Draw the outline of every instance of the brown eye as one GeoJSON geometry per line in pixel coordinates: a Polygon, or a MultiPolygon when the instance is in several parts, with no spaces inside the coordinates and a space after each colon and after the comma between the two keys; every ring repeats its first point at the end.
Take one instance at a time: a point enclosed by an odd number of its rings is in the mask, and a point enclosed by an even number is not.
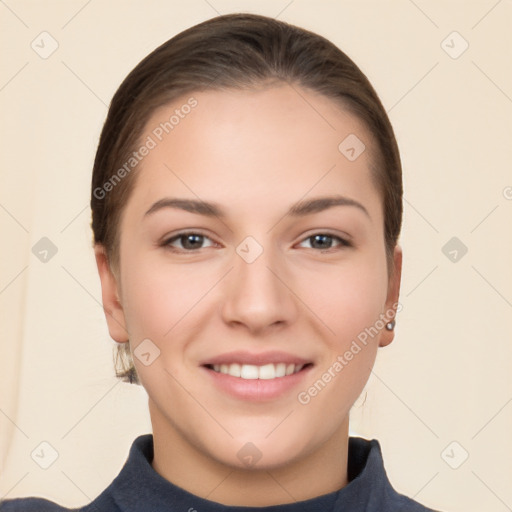
{"type": "Polygon", "coordinates": [[[313,249],[327,250],[333,248],[333,242],[337,242],[337,247],[350,247],[351,245],[348,241],[338,236],[326,233],[317,233],[306,238],[302,243],[309,241],[313,249]]]}
{"type": "MultiPolygon", "coordinates": [[[[206,240],[212,241],[207,237],[199,233],[191,232],[182,232],[164,242],[162,245],[171,248],[171,250],[175,249],[188,252],[191,252],[208,246],[202,246],[206,240]],[[180,244],[176,247],[176,243],[180,244]]],[[[209,246],[213,246],[213,243],[209,245],[209,246]]]]}

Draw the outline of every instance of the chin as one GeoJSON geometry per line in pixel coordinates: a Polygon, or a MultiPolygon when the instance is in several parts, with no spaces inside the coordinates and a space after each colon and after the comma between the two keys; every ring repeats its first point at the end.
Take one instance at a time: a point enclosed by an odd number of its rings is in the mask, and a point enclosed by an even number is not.
{"type": "MultiPolygon", "coordinates": [[[[210,452],[210,456],[222,464],[240,470],[246,470],[253,471],[277,469],[290,464],[299,459],[309,451],[314,450],[312,445],[308,451],[308,443],[302,435],[297,440],[286,436],[286,442],[281,438],[276,437],[275,439],[266,438],[267,432],[252,437],[245,435],[236,439],[231,439],[225,443],[215,443],[210,452]]],[[[301,432],[300,428],[295,432],[301,432]]]]}

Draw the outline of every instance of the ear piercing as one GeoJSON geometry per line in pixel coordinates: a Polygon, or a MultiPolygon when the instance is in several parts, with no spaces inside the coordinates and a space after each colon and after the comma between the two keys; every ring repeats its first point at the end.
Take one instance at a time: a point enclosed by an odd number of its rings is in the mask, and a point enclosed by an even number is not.
{"type": "Polygon", "coordinates": [[[395,324],[395,320],[393,320],[389,322],[385,326],[388,331],[392,331],[394,329],[396,322],[395,324]]]}

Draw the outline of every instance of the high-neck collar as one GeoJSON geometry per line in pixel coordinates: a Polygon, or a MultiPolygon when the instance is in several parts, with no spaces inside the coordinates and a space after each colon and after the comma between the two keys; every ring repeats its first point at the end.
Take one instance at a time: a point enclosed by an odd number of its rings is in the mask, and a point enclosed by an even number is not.
{"type": "MultiPolygon", "coordinates": [[[[101,508],[102,501],[114,502],[124,512],[182,512],[194,509],[201,512],[255,512],[264,510],[268,512],[297,512],[340,511],[363,512],[373,510],[389,510],[384,504],[394,496],[404,498],[394,491],[389,482],[384,468],[380,446],[377,440],[368,440],[358,437],[349,437],[348,466],[348,484],[340,490],[300,502],[262,507],[230,506],[199,497],[177,486],[157,473],[151,465],[154,453],[153,434],[145,434],[136,438],[131,447],[128,458],[119,474],[112,483],[93,503],[101,508]]],[[[427,510],[422,507],[417,509],[413,506],[410,510],[427,510]]]]}

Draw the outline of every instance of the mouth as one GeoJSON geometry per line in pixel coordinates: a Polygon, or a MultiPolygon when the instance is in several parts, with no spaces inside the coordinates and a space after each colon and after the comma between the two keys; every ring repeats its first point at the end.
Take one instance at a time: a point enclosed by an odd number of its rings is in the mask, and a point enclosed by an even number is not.
{"type": "Polygon", "coordinates": [[[204,367],[214,372],[246,380],[270,380],[283,378],[304,371],[313,365],[313,363],[303,363],[299,364],[293,363],[278,362],[260,365],[232,363],[228,364],[205,364],[204,367]]]}
{"type": "Polygon", "coordinates": [[[256,403],[262,403],[277,400],[289,400],[293,396],[293,392],[303,387],[315,364],[311,358],[303,358],[288,352],[276,350],[261,352],[255,352],[244,350],[237,350],[210,357],[199,363],[203,373],[215,390],[238,400],[256,403]]]}

